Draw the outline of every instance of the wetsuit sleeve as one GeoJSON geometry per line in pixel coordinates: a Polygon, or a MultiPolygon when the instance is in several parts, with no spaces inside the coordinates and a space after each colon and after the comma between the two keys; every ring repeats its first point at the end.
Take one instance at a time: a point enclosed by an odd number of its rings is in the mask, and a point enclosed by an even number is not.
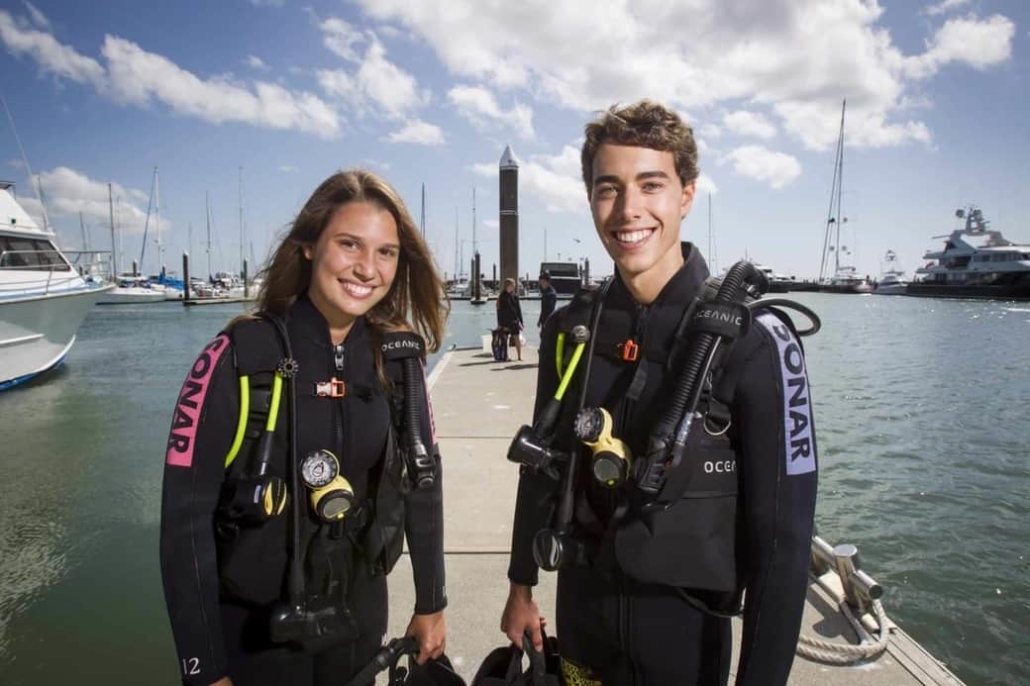
{"type": "MultiPolygon", "coordinates": [[[[537,532],[548,526],[556,489],[556,482],[545,474],[535,472],[525,467],[520,467],[512,536],[511,552],[508,573],[509,580],[513,583],[531,586],[538,584],[538,568],[532,554],[532,542],[537,532]]],[[[548,399],[553,397],[559,382],[555,361],[556,341],[560,317],[552,316],[548,320],[541,335],[539,354],[537,386],[533,419],[535,423],[548,399]]]]}
{"type": "Polygon", "coordinates": [[[190,369],[177,399],[166,449],[161,511],[160,558],[163,586],[183,683],[208,685],[228,674],[218,598],[219,588],[213,520],[224,472],[224,461],[233,440],[239,405],[229,337],[221,334],[205,348],[190,369]]]}
{"type": "Polygon", "coordinates": [[[761,335],[761,341],[748,356],[736,390],[734,406],[739,429],[738,444],[744,505],[746,601],[737,684],[775,686],[787,683],[796,648],[808,584],[810,549],[817,489],[816,443],[806,366],[799,342],[791,330],[778,317],[766,312],[755,318],[753,336],[761,335]]]}
{"type": "Polygon", "coordinates": [[[431,400],[428,393],[428,386],[424,383],[425,392],[422,397],[421,418],[421,439],[435,462],[435,478],[431,487],[414,489],[409,496],[405,513],[405,530],[413,571],[416,595],[415,613],[420,614],[431,614],[447,607],[443,542],[444,523],[443,514],[442,467],[436,436],[431,400]]]}

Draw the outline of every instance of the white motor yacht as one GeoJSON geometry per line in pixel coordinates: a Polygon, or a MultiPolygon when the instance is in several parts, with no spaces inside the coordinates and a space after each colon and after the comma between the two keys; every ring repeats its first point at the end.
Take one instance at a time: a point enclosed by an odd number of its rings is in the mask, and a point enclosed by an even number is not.
{"type": "Polygon", "coordinates": [[[879,280],[873,290],[873,294],[884,295],[905,295],[909,282],[905,277],[905,272],[898,268],[897,256],[893,250],[888,250],[885,255],[884,264],[881,269],[881,275],[879,280]]]}
{"type": "Polygon", "coordinates": [[[63,361],[74,343],[78,329],[90,309],[102,295],[113,288],[88,281],[81,276],[55,244],[53,232],[39,228],[14,198],[12,182],[0,181],[0,391],[9,388],[57,366],[63,361]]]}
{"type": "Polygon", "coordinates": [[[979,208],[973,206],[957,210],[955,216],[963,224],[949,235],[936,237],[945,240],[944,249],[931,249],[922,257],[929,262],[915,270],[920,279],[911,283],[906,290],[906,295],[926,297],[1016,300],[1030,300],[1030,244],[1013,242],[1003,237],[1000,231],[991,229],[979,208]]]}

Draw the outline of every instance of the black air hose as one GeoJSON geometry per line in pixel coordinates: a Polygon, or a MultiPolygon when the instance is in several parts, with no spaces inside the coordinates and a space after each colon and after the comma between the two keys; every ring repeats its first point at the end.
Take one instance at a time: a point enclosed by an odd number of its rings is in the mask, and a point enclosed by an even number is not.
{"type": "MultiPolygon", "coordinates": [[[[718,337],[713,333],[700,333],[690,351],[668,407],[656,426],[648,452],[649,456],[663,450],[671,444],[671,438],[683,416],[692,397],[696,396],[695,389],[700,371],[704,367],[711,348],[718,337]]],[[[760,274],[749,261],[739,261],[729,269],[714,298],[714,302],[730,302],[736,299],[738,293],[743,284],[754,279],[754,274],[760,274]]]]}
{"type": "Polygon", "coordinates": [[[424,381],[420,359],[416,357],[406,357],[403,363],[405,382],[405,393],[409,440],[411,454],[414,458],[415,474],[411,475],[419,488],[425,488],[431,486],[434,480],[433,469],[428,453],[421,436],[421,401],[420,392],[424,395],[423,387],[424,381]]]}

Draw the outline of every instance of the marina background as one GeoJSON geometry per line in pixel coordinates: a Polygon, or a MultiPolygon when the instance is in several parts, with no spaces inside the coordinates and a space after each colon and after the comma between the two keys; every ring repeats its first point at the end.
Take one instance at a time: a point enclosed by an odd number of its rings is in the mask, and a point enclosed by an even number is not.
{"type": "MultiPolygon", "coordinates": [[[[1030,516],[1030,468],[1027,463],[1026,381],[1030,376],[1030,361],[1022,350],[1030,322],[1030,304],[791,293],[821,315],[824,329],[806,342],[820,455],[819,533],[830,542],[858,544],[865,569],[885,586],[885,607],[892,618],[969,684],[1021,684],[1030,647],[1030,586],[1026,526],[1030,516]]],[[[4,684],[71,683],[87,686],[111,683],[175,684],[177,673],[161,588],[157,552],[163,450],[176,393],[194,356],[241,307],[237,304],[194,309],[170,304],[92,309],[64,368],[0,396],[0,469],[5,476],[5,496],[0,501],[0,673],[4,684]]],[[[494,307],[454,302],[446,345],[475,345],[494,324],[494,307]]],[[[523,302],[529,342],[535,343],[538,301],[523,302]]],[[[501,470],[516,471],[501,455],[482,455],[501,470]]]]}

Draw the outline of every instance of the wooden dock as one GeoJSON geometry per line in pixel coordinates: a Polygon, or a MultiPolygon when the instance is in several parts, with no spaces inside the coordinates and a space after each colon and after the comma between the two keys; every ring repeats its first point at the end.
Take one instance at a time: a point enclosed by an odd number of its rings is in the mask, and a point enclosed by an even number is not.
{"type": "MultiPolygon", "coordinates": [[[[449,606],[445,613],[449,629],[447,654],[469,684],[482,659],[494,648],[508,643],[498,624],[508,592],[507,565],[518,473],[518,467],[505,459],[508,445],[519,426],[531,419],[537,369],[536,349],[523,348],[523,362],[497,363],[482,349],[457,349],[445,354],[429,376],[436,428],[444,463],[445,519],[445,545],[449,606]]],[[[899,628],[894,628],[886,651],[877,658],[850,667],[829,666],[796,656],[790,683],[800,686],[886,686],[962,684],[956,677],[899,628]]],[[[801,633],[840,644],[858,644],[858,638],[839,608],[839,600],[812,580],[801,633]]],[[[410,562],[405,554],[390,577],[390,636],[402,635],[414,604],[410,562]]],[[[534,594],[543,614],[553,621],[556,575],[542,572],[534,594]]],[[[890,589],[886,589],[884,604],[890,614],[890,589]]],[[[739,645],[740,621],[734,620],[734,632],[739,645]]],[[[833,532],[823,531],[823,537],[833,542],[833,532]]]]}

